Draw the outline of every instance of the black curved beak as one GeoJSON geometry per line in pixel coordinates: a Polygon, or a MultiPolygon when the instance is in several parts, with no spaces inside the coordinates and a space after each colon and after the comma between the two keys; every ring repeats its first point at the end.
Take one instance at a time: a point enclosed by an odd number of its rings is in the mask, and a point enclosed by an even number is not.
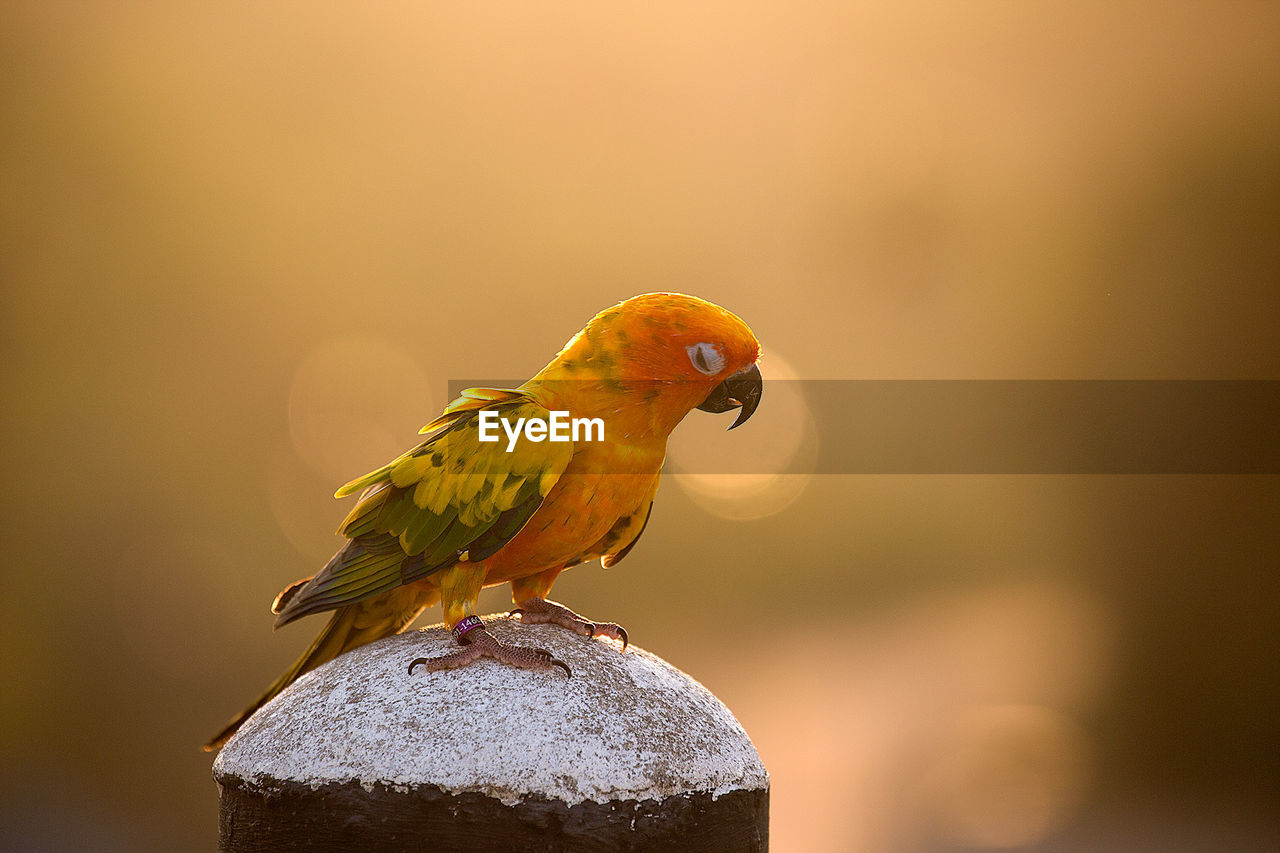
{"type": "Polygon", "coordinates": [[[762,395],[762,377],[757,365],[752,365],[730,376],[712,390],[703,403],[696,407],[700,410],[713,413],[721,413],[740,407],[740,411],[735,421],[727,429],[731,430],[745,423],[752,415],[757,408],[762,395]]]}

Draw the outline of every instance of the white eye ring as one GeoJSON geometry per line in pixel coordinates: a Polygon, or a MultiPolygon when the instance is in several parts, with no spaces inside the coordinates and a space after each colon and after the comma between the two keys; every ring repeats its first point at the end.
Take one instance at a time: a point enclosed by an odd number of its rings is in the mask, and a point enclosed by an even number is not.
{"type": "Polygon", "coordinates": [[[707,375],[713,375],[719,373],[725,366],[725,357],[717,346],[707,342],[700,342],[685,348],[692,365],[700,372],[707,375]]]}

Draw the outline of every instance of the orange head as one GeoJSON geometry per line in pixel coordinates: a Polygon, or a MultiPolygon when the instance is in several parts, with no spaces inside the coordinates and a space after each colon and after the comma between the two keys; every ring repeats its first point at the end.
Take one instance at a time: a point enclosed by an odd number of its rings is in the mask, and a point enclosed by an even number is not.
{"type": "Polygon", "coordinates": [[[742,406],[735,427],[749,418],[760,398],[761,381],[757,363],[761,347],[747,324],[726,309],[696,297],[673,293],[650,293],[630,298],[597,314],[533,380],[567,382],[569,388],[585,388],[574,383],[588,383],[600,409],[642,406],[650,410],[650,420],[656,429],[667,433],[694,407],[718,413],[742,406]]]}

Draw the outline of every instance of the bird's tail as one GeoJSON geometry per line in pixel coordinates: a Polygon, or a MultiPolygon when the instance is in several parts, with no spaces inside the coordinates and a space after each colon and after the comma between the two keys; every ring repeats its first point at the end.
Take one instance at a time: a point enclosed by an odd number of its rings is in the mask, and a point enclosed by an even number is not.
{"type": "MultiPolygon", "coordinates": [[[[439,588],[429,581],[420,581],[338,608],[325,628],[302,656],[251,705],[235,718],[204,746],[204,751],[214,751],[221,747],[253,713],[270,701],[300,676],[350,650],[401,631],[410,625],[424,609],[439,601],[439,588]]],[[[275,613],[309,579],[304,579],[285,589],[272,607],[275,613]]]]}
{"type": "Polygon", "coordinates": [[[202,748],[206,751],[214,751],[220,748],[238,729],[247,719],[303,674],[335,658],[345,651],[377,638],[376,636],[367,636],[365,631],[353,630],[359,609],[355,604],[340,609],[333,615],[326,627],[307,650],[274,682],[249,707],[234,718],[202,748]]]}

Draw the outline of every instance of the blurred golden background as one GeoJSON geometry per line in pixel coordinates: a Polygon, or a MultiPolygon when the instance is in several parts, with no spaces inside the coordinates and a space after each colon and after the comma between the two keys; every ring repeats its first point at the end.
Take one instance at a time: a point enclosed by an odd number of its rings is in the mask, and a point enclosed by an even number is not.
{"type": "MultiPolygon", "coordinates": [[[[284,668],[320,628],[319,619],[272,634],[268,604],[284,584],[313,572],[336,546],[334,488],[407,447],[442,405],[450,378],[530,376],[597,310],[640,291],[681,290],[724,304],[754,326],[774,378],[1280,378],[1280,3],[1258,2],[530,4],[10,2],[0,12],[3,215],[4,566],[0,578],[0,835],[9,849],[213,850],[217,794],[200,744],[284,668]]],[[[1277,767],[1280,484],[1274,476],[834,476],[757,478],[737,489],[714,477],[671,477],[642,544],[615,570],[583,565],[561,579],[554,596],[589,616],[624,623],[634,640],[705,682],[740,717],[771,771],[774,850],[1274,850],[1280,842],[1277,767]]],[[[801,396],[774,395],[743,431],[696,412],[676,435],[676,462],[714,432],[720,444],[774,437],[789,454],[842,436],[812,433],[801,396]]],[[[507,608],[505,591],[483,598],[486,612],[507,608]]]]}

